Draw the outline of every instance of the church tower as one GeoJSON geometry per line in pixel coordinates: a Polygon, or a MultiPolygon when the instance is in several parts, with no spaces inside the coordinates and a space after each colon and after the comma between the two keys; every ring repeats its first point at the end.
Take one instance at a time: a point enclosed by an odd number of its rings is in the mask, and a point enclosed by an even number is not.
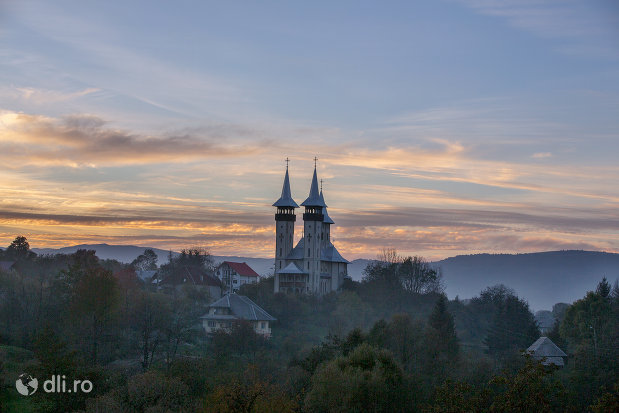
{"type": "MultiPolygon", "coordinates": [[[[299,207],[296,202],[292,199],[291,194],[288,169],[288,159],[281,196],[273,205],[277,210],[275,216],[276,226],[275,271],[276,279],[278,276],[277,272],[285,266],[285,259],[293,248],[294,236],[294,227],[296,219],[295,208],[299,207]]],[[[279,283],[277,279],[275,283],[276,292],[278,292],[279,283]]]]}
{"type": "Polygon", "coordinates": [[[324,238],[323,222],[324,220],[323,210],[326,206],[319,193],[316,167],[316,163],[308,197],[301,205],[305,207],[305,211],[303,215],[304,225],[304,231],[303,270],[309,274],[309,288],[311,293],[321,294],[321,251],[324,238]]]}

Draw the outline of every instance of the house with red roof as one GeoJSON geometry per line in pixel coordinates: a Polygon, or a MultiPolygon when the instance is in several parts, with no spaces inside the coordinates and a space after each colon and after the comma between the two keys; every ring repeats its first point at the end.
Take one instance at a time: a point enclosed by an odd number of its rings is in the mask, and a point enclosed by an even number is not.
{"type": "Polygon", "coordinates": [[[254,284],[258,282],[259,276],[249,265],[244,262],[238,263],[240,262],[223,261],[217,268],[215,274],[221,280],[223,292],[234,293],[239,291],[242,284],[254,284]]]}

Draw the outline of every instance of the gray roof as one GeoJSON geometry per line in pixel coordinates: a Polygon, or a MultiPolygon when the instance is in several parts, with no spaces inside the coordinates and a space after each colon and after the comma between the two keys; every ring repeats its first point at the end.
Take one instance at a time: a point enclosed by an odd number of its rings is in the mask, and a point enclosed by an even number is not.
{"type": "Polygon", "coordinates": [[[312,181],[308,198],[300,205],[305,206],[319,206],[323,208],[327,206],[321,198],[319,193],[317,176],[316,167],[315,167],[313,175],[312,181]]]}
{"type": "Polygon", "coordinates": [[[301,238],[295,247],[289,253],[286,257],[287,260],[302,260],[304,257],[304,238],[301,238]]]}
{"type": "MultiPolygon", "coordinates": [[[[330,224],[334,224],[334,222],[330,217],[327,212],[327,210],[326,206],[325,206],[322,211],[324,216],[323,223],[330,224]]],[[[325,204],[322,188],[320,191],[320,200],[325,204]]]]}
{"type": "Polygon", "coordinates": [[[556,357],[566,357],[568,356],[547,337],[541,337],[533,343],[526,351],[536,358],[541,358],[545,357],[549,358],[556,357]]]}
{"type": "Polygon", "coordinates": [[[278,274],[308,274],[308,273],[301,270],[295,263],[291,262],[286,267],[282,269],[277,271],[278,274]]]}
{"type": "Polygon", "coordinates": [[[324,261],[335,262],[348,263],[350,262],[343,258],[332,243],[329,243],[329,245],[321,251],[321,260],[324,261]]]}
{"type": "MultiPolygon", "coordinates": [[[[231,315],[237,317],[235,318],[256,321],[275,321],[276,319],[269,314],[246,296],[239,295],[232,293],[234,294],[227,294],[223,297],[215,302],[209,305],[208,308],[229,308],[231,315]]],[[[212,315],[207,314],[201,317],[204,318],[213,318],[212,315]]]]}
{"type": "Polygon", "coordinates": [[[288,168],[287,166],[286,170],[281,196],[272,206],[279,207],[289,207],[296,208],[300,207],[296,203],[291,196],[291,193],[289,179],[288,168]]]}

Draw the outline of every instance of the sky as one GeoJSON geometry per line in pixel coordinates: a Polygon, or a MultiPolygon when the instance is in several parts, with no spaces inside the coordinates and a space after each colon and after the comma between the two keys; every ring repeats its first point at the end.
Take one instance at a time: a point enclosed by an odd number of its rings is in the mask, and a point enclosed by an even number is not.
{"type": "MultiPolygon", "coordinates": [[[[308,195],[315,157],[330,217],[335,221],[331,238],[345,258],[375,257],[383,248],[396,248],[401,255],[419,255],[431,260],[472,253],[516,253],[568,249],[619,251],[619,2],[586,0],[524,0],[332,1],[293,2],[285,1],[139,1],[121,2],[0,0],[0,245],[8,245],[16,235],[26,235],[32,247],[59,247],[85,243],[127,244],[177,250],[189,247],[207,247],[214,255],[274,256],[274,201],[279,198],[288,157],[293,198],[300,204],[308,195]]],[[[302,219],[298,210],[296,237],[300,237],[302,219]]]]}

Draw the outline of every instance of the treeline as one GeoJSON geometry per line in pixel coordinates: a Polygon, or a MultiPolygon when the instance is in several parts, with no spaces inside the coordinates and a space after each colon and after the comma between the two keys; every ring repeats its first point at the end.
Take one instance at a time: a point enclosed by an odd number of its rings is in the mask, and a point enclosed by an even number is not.
{"type": "Polygon", "coordinates": [[[0,272],[0,377],[0,411],[165,412],[318,412],[389,411],[402,412],[539,411],[618,411],[619,287],[602,280],[597,289],[571,305],[557,308],[558,322],[549,337],[569,355],[564,369],[546,367],[520,353],[541,336],[527,303],[506,286],[491,286],[469,301],[446,300],[439,271],[419,257],[401,257],[389,249],[366,268],[363,282],[346,281],[342,292],[321,297],[273,294],[273,278],[242,286],[241,293],[248,296],[276,318],[270,340],[256,334],[250,323],[240,322],[207,338],[199,321],[211,299],[204,290],[187,286],[162,291],[136,277],[136,270],[158,270],[167,276],[186,269],[210,271],[213,263],[207,252],[193,249],[158,268],[155,256],[147,251],[129,265],[97,258],[93,251],[79,251],[72,255],[35,256],[24,239],[18,238],[0,255],[0,260],[15,262],[11,270],[0,272]],[[88,394],[48,394],[39,392],[27,398],[15,394],[14,379],[25,371],[40,379],[56,374],[93,381],[93,391],[88,394]]]}

